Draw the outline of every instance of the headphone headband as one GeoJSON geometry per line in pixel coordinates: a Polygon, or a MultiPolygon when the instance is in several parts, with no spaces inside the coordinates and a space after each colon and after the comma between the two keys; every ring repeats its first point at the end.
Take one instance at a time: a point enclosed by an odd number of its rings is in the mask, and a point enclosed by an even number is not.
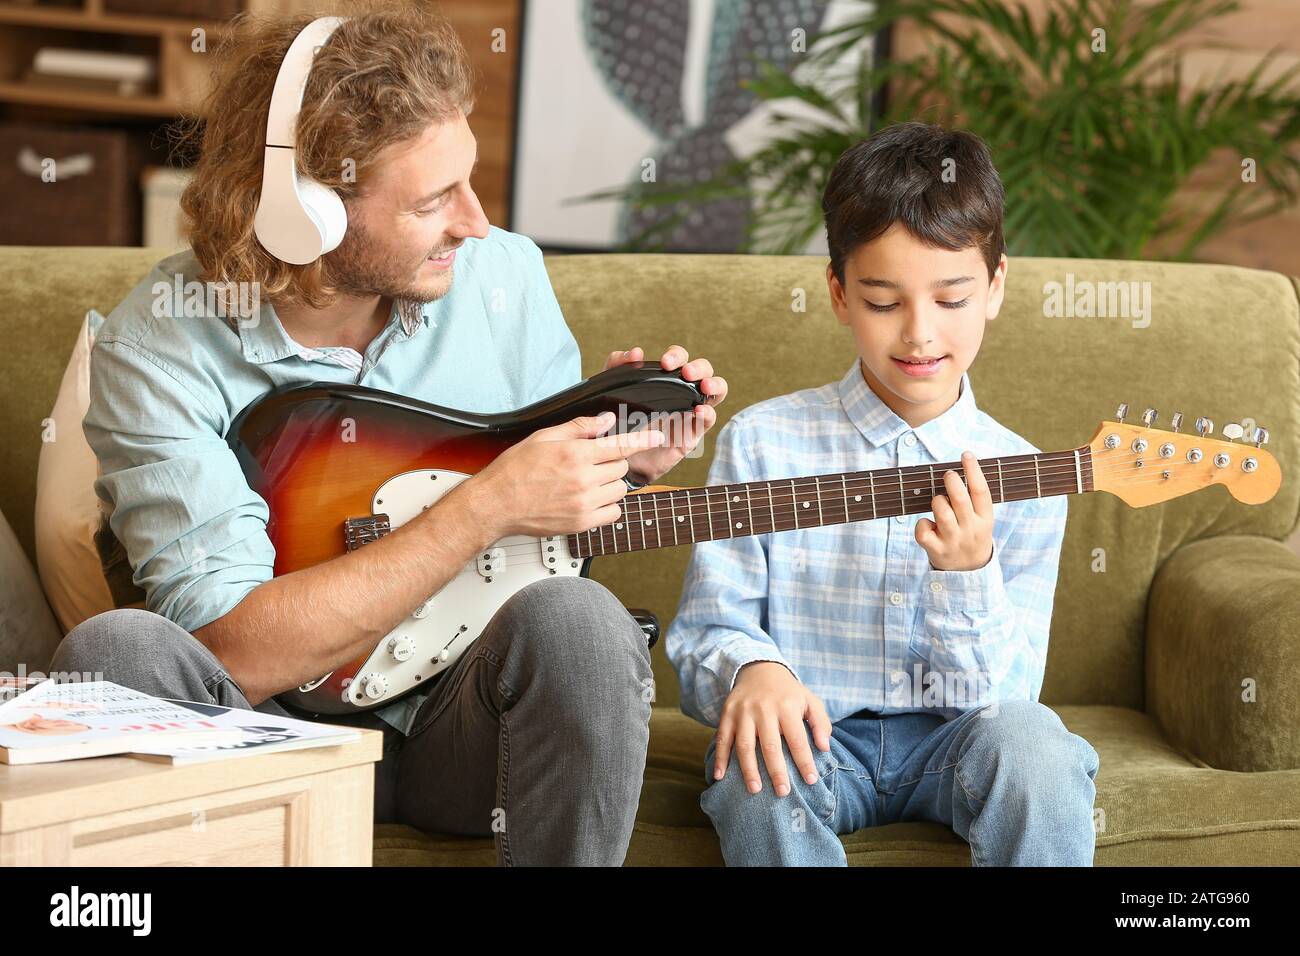
{"type": "Polygon", "coordinates": [[[310,264],[339,245],[346,230],[347,218],[343,202],[333,190],[297,172],[295,153],[295,129],[314,56],[346,18],[331,16],[314,19],[295,37],[285,55],[275,81],[268,113],[266,142],[261,190],[254,221],[254,233],[265,250],[282,261],[300,265],[310,264]]]}
{"type": "Polygon", "coordinates": [[[292,149],[295,144],[295,129],[305,90],[305,86],[315,54],[346,18],[331,16],[318,18],[309,23],[294,39],[284,57],[275,82],[268,114],[266,145],[292,149]]]}

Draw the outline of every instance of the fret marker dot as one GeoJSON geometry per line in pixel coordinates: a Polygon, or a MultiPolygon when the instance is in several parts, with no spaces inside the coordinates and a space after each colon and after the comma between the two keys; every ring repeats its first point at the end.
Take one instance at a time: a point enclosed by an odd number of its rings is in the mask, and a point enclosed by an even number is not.
{"type": "Polygon", "coordinates": [[[860,502],[861,501],[861,497],[862,496],[858,495],[854,497],[854,501],[856,502],[860,502]]]}
{"type": "Polygon", "coordinates": [[[918,488],[913,490],[914,495],[918,495],[921,493],[921,489],[918,488]]]}
{"type": "Polygon", "coordinates": [[[804,508],[808,508],[810,506],[810,502],[806,501],[802,503],[804,508]]]}
{"type": "Polygon", "coordinates": [[[653,523],[652,519],[646,519],[645,524],[648,526],[652,524],[653,523]]]}
{"type": "Polygon", "coordinates": [[[735,527],[738,529],[743,527],[742,523],[737,521],[735,527]]]}
{"type": "Polygon", "coordinates": [[[616,529],[622,529],[623,525],[622,523],[618,523],[615,525],[616,529]]]}

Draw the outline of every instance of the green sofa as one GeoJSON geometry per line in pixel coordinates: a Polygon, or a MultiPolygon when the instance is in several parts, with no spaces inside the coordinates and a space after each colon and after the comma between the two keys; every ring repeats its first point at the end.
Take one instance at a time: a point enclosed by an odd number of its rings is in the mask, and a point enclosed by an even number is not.
{"type": "MultiPolygon", "coordinates": [[[[1096,864],[1300,864],[1300,559],[1282,543],[1297,524],[1300,501],[1300,314],[1297,281],[1275,273],[1209,265],[1015,258],[1003,313],[990,324],[971,377],[979,407],[1046,451],[1083,446],[1124,401],[1133,422],[1148,405],[1160,409],[1159,428],[1180,410],[1189,432],[1196,415],[1222,424],[1249,416],[1267,428],[1285,480],[1274,499],[1261,507],[1238,504],[1221,487],[1136,511],[1105,492],[1072,497],[1042,699],[1098,750],[1096,864]],[[1064,282],[1150,282],[1150,325],[1120,318],[1050,318],[1044,315],[1045,282],[1064,282]]],[[[830,313],[821,258],[808,257],[606,255],[551,257],[547,263],[556,293],[593,374],[611,350],[641,344],[653,355],[674,342],[711,359],[732,387],[720,419],[762,398],[835,380],[852,360],[852,339],[830,313]]],[[[49,412],[80,321],[89,306],[107,313],[166,251],[153,249],[0,247],[4,341],[0,382],[0,505],[27,554],[34,554],[32,520],[41,421],[49,412]]],[[[702,759],[712,732],[680,714],[676,681],[660,645],[654,651],[657,691],[644,784],[629,864],[720,864],[718,842],[698,803],[705,781],[702,759]]],[[[967,844],[942,825],[912,821],[844,836],[850,863],[867,865],[969,864],[967,844]]],[[[683,547],[596,561],[592,573],[630,605],[654,609],[666,629],[676,609],[687,553],[683,547]]],[[[376,865],[491,864],[492,841],[425,834],[401,825],[379,825],[374,835],[376,865]]],[[[680,485],[703,483],[712,449],[711,434],[701,456],[686,461],[664,481],[680,485]]],[[[0,645],[0,670],[16,665],[0,645]]]]}

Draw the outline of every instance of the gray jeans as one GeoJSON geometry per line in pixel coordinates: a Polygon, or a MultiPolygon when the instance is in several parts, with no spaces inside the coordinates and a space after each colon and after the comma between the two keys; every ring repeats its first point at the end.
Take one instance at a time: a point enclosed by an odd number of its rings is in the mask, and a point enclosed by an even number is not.
{"type": "MultiPolygon", "coordinates": [[[[648,743],[652,674],[645,636],[629,613],[607,589],[588,578],[554,578],[522,588],[498,610],[477,642],[432,683],[407,737],[367,711],[318,719],[384,730],[384,757],[376,766],[375,819],[447,834],[494,836],[500,865],[621,865],[625,858],[639,799],[648,743]]],[[[96,615],[70,631],[57,649],[49,670],[99,673],[105,679],[157,696],[249,708],[247,699],[216,656],[185,630],[159,614],[137,609],[119,609],[96,615]]],[[[253,710],[283,715],[288,713],[271,697],[253,710]]]]}

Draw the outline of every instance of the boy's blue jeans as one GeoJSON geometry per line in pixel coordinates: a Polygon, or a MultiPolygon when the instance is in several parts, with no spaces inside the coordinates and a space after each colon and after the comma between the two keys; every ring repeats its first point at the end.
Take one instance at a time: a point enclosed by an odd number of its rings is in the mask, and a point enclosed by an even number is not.
{"type": "Polygon", "coordinates": [[[838,835],[888,823],[922,820],[944,823],[970,844],[973,865],[1091,866],[1096,840],[1092,816],[1099,757],[1088,741],[1068,731],[1054,711],[1037,701],[1013,700],[967,711],[947,723],[938,714],[908,713],[883,716],[865,710],[832,724],[831,751],[819,751],[808,736],[819,780],[807,785],[793,761],[787,742],[781,740],[791,789],[785,797],[777,797],[760,750],[756,754],[763,789],[752,795],[745,785],[734,748],[724,778],[713,782],[712,771],[716,740],[706,755],[705,774],[710,784],[700,802],[718,832],[726,865],[847,865],[846,854],[838,835]]]}

